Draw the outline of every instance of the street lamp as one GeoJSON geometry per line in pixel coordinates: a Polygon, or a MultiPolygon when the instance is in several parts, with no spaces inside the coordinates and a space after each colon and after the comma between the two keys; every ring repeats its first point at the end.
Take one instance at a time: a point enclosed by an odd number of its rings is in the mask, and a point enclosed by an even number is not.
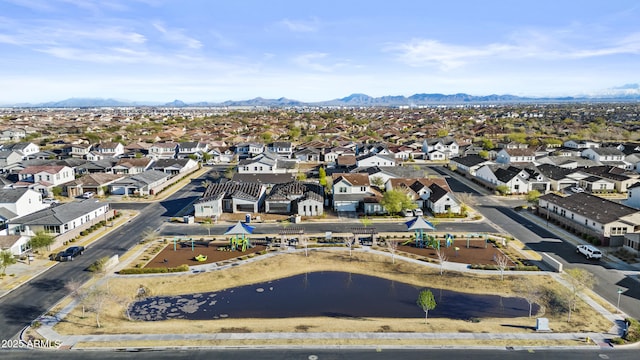
{"type": "Polygon", "coordinates": [[[623,289],[622,288],[618,288],[617,291],[618,296],[617,299],[617,307],[620,312],[620,300],[621,294],[623,291],[623,289]]]}

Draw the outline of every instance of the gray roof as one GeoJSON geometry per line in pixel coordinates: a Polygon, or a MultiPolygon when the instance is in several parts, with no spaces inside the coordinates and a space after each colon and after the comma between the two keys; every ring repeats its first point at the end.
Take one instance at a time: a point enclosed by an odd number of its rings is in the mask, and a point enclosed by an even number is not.
{"type": "Polygon", "coordinates": [[[12,188],[4,189],[0,188],[0,203],[14,203],[24,195],[30,189],[26,188],[12,188]]]}
{"type": "Polygon", "coordinates": [[[286,183],[290,182],[294,180],[294,174],[289,173],[267,174],[260,174],[262,173],[254,174],[241,174],[237,173],[233,175],[232,180],[236,182],[251,182],[265,184],[277,184],[286,183]]]}
{"type": "Polygon", "coordinates": [[[540,196],[540,199],[546,200],[579,215],[581,215],[588,219],[597,221],[603,224],[605,224],[619,220],[622,217],[630,215],[638,212],[638,210],[631,207],[627,206],[586,193],[576,193],[569,196],[563,197],[553,193],[540,196]]]}
{"type": "Polygon", "coordinates": [[[105,206],[109,206],[108,204],[99,202],[95,200],[84,200],[65,203],[56,206],[41,210],[37,212],[20,217],[11,221],[13,224],[36,225],[62,225],[89,213],[105,206]]]}
{"type": "Polygon", "coordinates": [[[166,173],[160,171],[152,170],[148,170],[138,174],[134,175],[129,178],[143,183],[150,184],[162,179],[170,177],[170,175],[166,173]]]}
{"type": "Polygon", "coordinates": [[[607,147],[603,148],[591,148],[591,150],[592,150],[599,155],[611,155],[624,156],[624,153],[618,149],[614,147],[607,147]]]}
{"type": "Polygon", "coordinates": [[[483,158],[478,155],[471,154],[463,157],[455,157],[450,160],[452,161],[462,165],[469,167],[471,167],[487,162],[488,160],[483,158]]]}
{"type": "Polygon", "coordinates": [[[5,220],[9,220],[19,216],[16,214],[4,207],[0,207],[0,219],[5,220]]]}
{"type": "Polygon", "coordinates": [[[239,198],[251,201],[258,201],[263,191],[263,185],[258,183],[248,183],[231,181],[229,182],[211,184],[205,191],[202,198],[195,203],[201,203],[215,199],[226,198],[239,198]]]}
{"type": "Polygon", "coordinates": [[[155,169],[164,168],[177,166],[182,168],[186,166],[190,159],[158,159],[151,167],[155,169]]]}

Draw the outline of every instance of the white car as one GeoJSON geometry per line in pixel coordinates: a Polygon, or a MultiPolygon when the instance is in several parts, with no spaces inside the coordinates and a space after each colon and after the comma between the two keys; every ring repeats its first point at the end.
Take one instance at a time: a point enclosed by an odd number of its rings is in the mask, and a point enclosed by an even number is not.
{"type": "Polygon", "coordinates": [[[93,197],[95,194],[92,192],[86,192],[82,194],[82,198],[88,199],[93,197]]]}
{"type": "Polygon", "coordinates": [[[423,211],[420,209],[414,209],[413,211],[413,215],[416,216],[423,216],[423,211]]]}
{"type": "Polygon", "coordinates": [[[60,202],[59,200],[51,198],[44,198],[42,202],[45,204],[59,204],[60,202]]]}
{"type": "Polygon", "coordinates": [[[571,189],[570,190],[575,193],[581,193],[585,191],[583,188],[579,187],[571,187],[571,189]]]}
{"type": "Polygon", "coordinates": [[[407,209],[403,209],[401,212],[404,217],[410,217],[414,214],[413,213],[411,210],[407,209]]]}
{"type": "Polygon", "coordinates": [[[578,245],[575,252],[583,254],[587,259],[596,259],[598,260],[602,258],[602,252],[598,249],[595,247],[591,245],[578,245]]]}

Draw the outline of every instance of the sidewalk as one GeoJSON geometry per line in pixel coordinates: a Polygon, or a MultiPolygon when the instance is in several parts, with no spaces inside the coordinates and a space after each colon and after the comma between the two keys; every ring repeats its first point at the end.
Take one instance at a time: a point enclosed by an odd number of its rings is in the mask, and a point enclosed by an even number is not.
{"type": "MultiPolygon", "coordinates": [[[[0,282],[0,298],[8,294],[44,272],[57,265],[60,262],[49,260],[48,258],[40,256],[41,257],[35,257],[33,261],[29,262],[28,260],[22,261],[19,260],[16,264],[10,266],[6,269],[7,274],[0,282]]],[[[113,222],[113,226],[105,227],[99,229],[87,235],[79,241],[72,243],[76,245],[81,245],[90,248],[91,244],[130,220],[138,214],[130,211],[125,211],[122,216],[113,222]]],[[[62,251],[65,247],[61,247],[56,249],[52,249],[46,253],[54,253],[58,251],[62,251]]]]}

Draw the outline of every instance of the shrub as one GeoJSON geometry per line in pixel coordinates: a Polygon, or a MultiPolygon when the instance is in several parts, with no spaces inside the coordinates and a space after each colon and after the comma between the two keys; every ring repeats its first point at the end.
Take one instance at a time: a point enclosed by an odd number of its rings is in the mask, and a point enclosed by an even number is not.
{"type": "Polygon", "coordinates": [[[109,259],[110,258],[105,256],[97,260],[88,267],[87,270],[94,273],[101,272],[104,270],[105,265],[109,259]]]}
{"type": "Polygon", "coordinates": [[[627,332],[624,337],[625,340],[629,342],[636,342],[640,341],[640,323],[638,320],[631,318],[626,318],[625,321],[627,324],[627,332]]]}
{"type": "Polygon", "coordinates": [[[124,269],[120,270],[119,274],[140,274],[163,273],[167,273],[184,272],[189,271],[189,266],[185,264],[176,267],[170,268],[134,268],[124,269]]]}

